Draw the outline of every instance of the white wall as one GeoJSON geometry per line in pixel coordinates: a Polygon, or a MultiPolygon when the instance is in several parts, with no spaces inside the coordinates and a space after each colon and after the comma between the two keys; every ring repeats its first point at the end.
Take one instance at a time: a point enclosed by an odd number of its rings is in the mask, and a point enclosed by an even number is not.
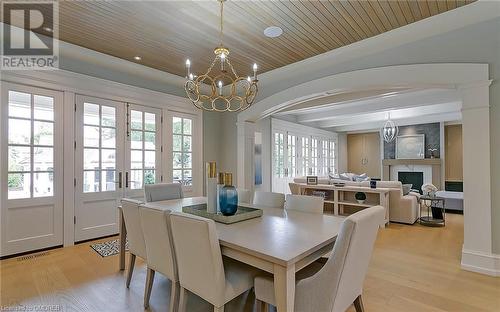
{"type": "Polygon", "coordinates": [[[345,133],[338,133],[338,147],[339,151],[338,160],[338,171],[339,173],[348,172],[348,162],[347,141],[347,134],[345,133]]]}

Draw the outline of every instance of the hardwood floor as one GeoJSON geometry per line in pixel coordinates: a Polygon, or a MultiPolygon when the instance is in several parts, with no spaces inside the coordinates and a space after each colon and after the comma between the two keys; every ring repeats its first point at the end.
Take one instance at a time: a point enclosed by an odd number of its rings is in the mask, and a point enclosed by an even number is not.
{"type": "MultiPolygon", "coordinates": [[[[447,226],[443,228],[431,228],[418,225],[410,226],[391,223],[389,227],[380,230],[364,288],[363,299],[366,311],[475,311],[500,311],[500,279],[460,270],[460,259],[463,236],[463,216],[447,214],[447,226]]],[[[102,258],[88,246],[92,243],[88,242],[71,247],[51,250],[45,255],[28,259],[16,258],[0,261],[0,311],[7,310],[7,307],[24,306],[26,311],[142,311],[146,269],[143,263],[138,258],[129,290],[125,286],[125,272],[118,271],[118,256],[102,258]],[[38,304],[46,307],[36,310],[38,304]]],[[[169,303],[170,281],[156,273],[149,311],[167,311],[169,303]]],[[[251,291],[230,302],[225,311],[254,311],[254,296],[251,291]]],[[[190,293],[186,311],[210,311],[212,306],[190,293]]]]}

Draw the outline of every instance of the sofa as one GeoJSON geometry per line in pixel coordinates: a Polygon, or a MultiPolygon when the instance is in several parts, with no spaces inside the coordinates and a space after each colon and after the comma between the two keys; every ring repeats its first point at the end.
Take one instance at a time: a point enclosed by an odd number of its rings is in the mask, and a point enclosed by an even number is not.
{"type": "MultiPolygon", "coordinates": [[[[411,192],[407,195],[403,195],[403,187],[401,181],[377,181],[377,187],[382,188],[389,188],[389,219],[391,222],[395,222],[407,224],[414,224],[417,220],[419,216],[419,203],[418,201],[420,194],[416,192],[411,192]]],[[[336,179],[318,178],[318,184],[323,184],[344,183],[349,186],[353,186],[370,187],[370,181],[365,181],[359,182],[342,180],[336,179]]],[[[306,183],[305,178],[299,178],[301,177],[293,179],[295,183],[306,183]]]]}

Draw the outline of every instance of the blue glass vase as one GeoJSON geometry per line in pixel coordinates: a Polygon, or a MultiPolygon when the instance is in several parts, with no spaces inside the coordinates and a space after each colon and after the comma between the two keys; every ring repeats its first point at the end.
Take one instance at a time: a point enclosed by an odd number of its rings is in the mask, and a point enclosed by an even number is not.
{"type": "Polygon", "coordinates": [[[219,204],[221,213],[226,216],[230,216],[235,214],[237,210],[238,200],[238,194],[236,188],[232,186],[225,185],[225,186],[221,188],[219,195],[219,204]]]}

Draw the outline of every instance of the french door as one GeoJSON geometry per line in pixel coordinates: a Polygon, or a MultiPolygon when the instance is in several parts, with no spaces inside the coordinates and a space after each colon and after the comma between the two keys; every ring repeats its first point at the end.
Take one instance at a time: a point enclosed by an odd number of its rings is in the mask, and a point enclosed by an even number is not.
{"type": "Polygon", "coordinates": [[[80,95],[76,97],[75,134],[75,240],[80,241],[118,233],[118,218],[117,207],[121,198],[125,197],[138,198],[144,198],[143,188],[144,184],[153,183],[161,180],[160,156],[161,150],[160,126],[161,120],[161,110],[80,95]]]}
{"type": "Polygon", "coordinates": [[[1,97],[0,129],[1,155],[1,197],[0,207],[1,213],[1,256],[60,245],[63,241],[63,145],[63,104],[63,93],[55,91],[13,84],[2,82],[1,97]]]}

